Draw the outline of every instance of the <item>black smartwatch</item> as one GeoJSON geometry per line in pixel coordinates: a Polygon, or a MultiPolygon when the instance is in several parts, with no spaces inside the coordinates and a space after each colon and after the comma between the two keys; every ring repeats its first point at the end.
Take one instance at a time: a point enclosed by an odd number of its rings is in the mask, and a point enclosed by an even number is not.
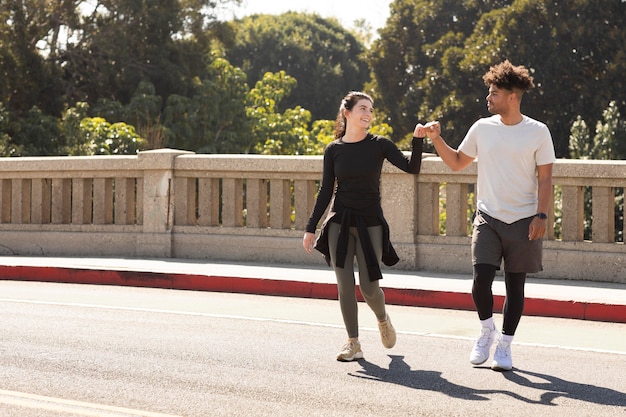
{"type": "Polygon", "coordinates": [[[535,215],[535,217],[537,217],[543,220],[546,220],[548,216],[546,215],[548,214],[540,212],[535,215]]]}

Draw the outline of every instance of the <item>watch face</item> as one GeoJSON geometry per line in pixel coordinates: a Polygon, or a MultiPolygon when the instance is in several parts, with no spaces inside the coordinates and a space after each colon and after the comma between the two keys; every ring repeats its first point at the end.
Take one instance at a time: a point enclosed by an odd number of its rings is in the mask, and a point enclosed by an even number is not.
{"type": "Polygon", "coordinates": [[[537,213],[539,214],[535,215],[541,219],[547,219],[547,215],[544,213],[537,213]]]}

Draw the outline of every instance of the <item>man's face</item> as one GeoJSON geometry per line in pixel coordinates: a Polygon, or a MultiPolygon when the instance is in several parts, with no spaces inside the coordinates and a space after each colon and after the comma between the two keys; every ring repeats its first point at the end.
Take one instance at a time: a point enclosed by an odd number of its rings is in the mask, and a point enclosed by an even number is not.
{"type": "Polygon", "coordinates": [[[492,84],[489,88],[489,93],[486,98],[487,102],[487,106],[490,113],[495,114],[499,114],[506,113],[508,110],[513,98],[510,96],[514,93],[508,90],[499,88],[492,84]]]}

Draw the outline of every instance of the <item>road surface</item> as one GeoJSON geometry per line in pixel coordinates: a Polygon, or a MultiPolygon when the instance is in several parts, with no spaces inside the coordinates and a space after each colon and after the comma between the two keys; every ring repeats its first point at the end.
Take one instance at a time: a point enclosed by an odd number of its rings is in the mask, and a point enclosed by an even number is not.
{"type": "Polygon", "coordinates": [[[473,367],[468,362],[469,350],[478,331],[474,312],[389,306],[389,312],[398,331],[398,344],[388,351],[381,346],[373,315],[365,304],[360,304],[361,338],[365,359],[343,364],[333,358],[346,339],[337,301],[141,288],[0,281],[0,416],[274,416],[475,416],[511,414],[522,416],[626,416],[626,325],[620,324],[524,316],[513,346],[514,371],[502,373],[491,371],[487,366],[473,367]]]}

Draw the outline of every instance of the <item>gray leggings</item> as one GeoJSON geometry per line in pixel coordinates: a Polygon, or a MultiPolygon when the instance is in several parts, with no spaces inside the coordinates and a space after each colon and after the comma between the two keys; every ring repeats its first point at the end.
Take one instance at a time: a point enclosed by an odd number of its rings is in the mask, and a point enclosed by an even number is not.
{"type": "MultiPolygon", "coordinates": [[[[357,227],[350,227],[350,233],[346,260],[343,268],[336,267],[335,262],[337,242],[341,226],[331,222],[328,226],[328,239],[332,265],[336,275],[340,306],[344,322],[349,338],[355,338],[359,336],[357,298],[355,288],[354,257],[356,256],[359,274],[359,288],[364,299],[379,320],[386,319],[385,297],[378,280],[370,282],[365,256],[358,235],[357,227]]],[[[373,248],[379,261],[382,256],[382,226],[373,226],[368,229],[373,248]]]]}

